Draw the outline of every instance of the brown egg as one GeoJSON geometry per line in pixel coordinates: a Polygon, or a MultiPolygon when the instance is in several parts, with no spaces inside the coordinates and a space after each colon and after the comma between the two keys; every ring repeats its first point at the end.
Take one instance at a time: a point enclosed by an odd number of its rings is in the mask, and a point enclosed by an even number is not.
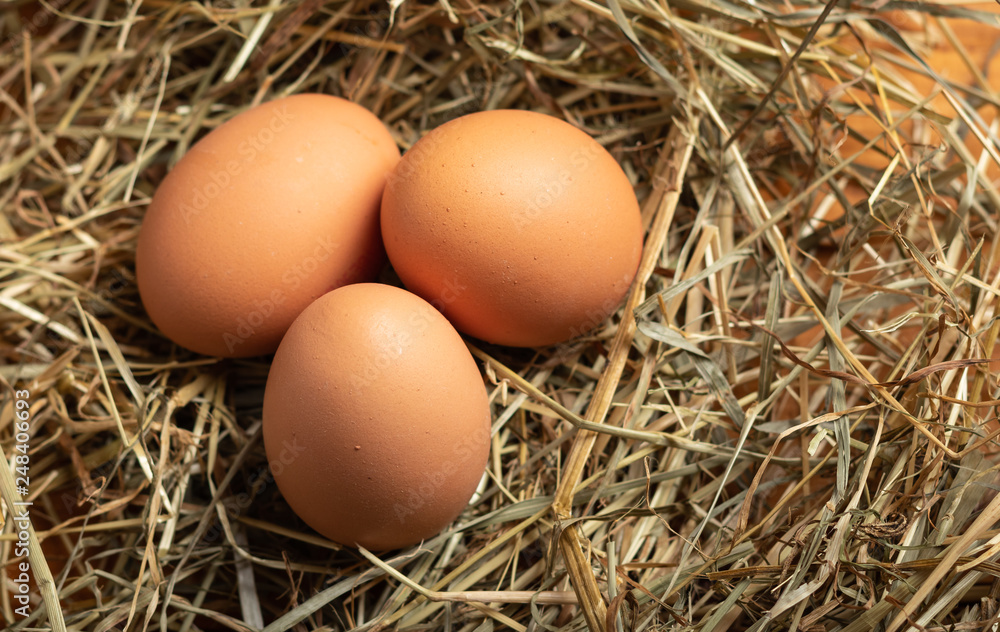
{"type": "Polygon", "coordinates": [[[293,510],[310,526],[336,542],[382,551],[414,544],[439,532],[462,512],[482,477],[490,443],[490,414],[485,386],[475,362],[456,330],[427,302],[406,290],[381,284],[356,284],[332,291],[306,308],[290,327],[274,357],[266,385],[263,409],[263,436],[268,459],[279,488],[293,510]]]}
{"type": "MultiPolygon", "coordinates": [[[[897,32],[941,79],[954,84],[955,95],[966,97],[966,87],[980,88],[975,74],[981,73],[988,87],[995,92],[1000,89],[1000,63],[995,54],[995,44],[1000,35],[1000,20],[996,17],[984,23],[960,17],[938,18],[922,11],[880,11],[872,24],[886,33],[897,32]],[[945,25],[952,31],[969,59],[953,46],[939,25],[945,25]]],[[[906,92],[918,98],[938,93],[926,106],[941,115],[957,120],[959,116],[934,77],[913,60],[886,36],[865,37],[867,52],[875,56],[884,80],[900,80],[906,92]],[[887,55],[899,60],[899,64],[885,59],[887,55]]],[[[840,127],[834,140],[843,141],[839,154],[845,158],[853,157],[870,138],[881,137],[878,146],[881,152],[871,148],[856,159],[856,164],[884,170],[898,150],[883,133],[883,127],[868,114],[860,111],[844,117],[846,124],[866,140],[846,136],[840,127]]],[[[945,142],[936,125],[931,125],[919,115],[899,123],[899,134],[904,148],[909,152],[916,144],[919,152],[929,156],[945,142]]],[[[833,79],[819,79],[819,85],[849,107],[856,108],[862,103],[873,114],[885,110],[880,97],[871,86],[851,85],[842,91],[833,79]]],[[[839,40],[845,54],[854,54],[854,61],[866,69],[871,62],[854,32],[841,28],[839,40]]],[[[991,0],[984,2],[961,3],[960,9],[980,12],[985,16],[1000,13],[1000,5],[991,0]]],[[[995,116],[996,108],[973,97],[970,101],[988,128],[995,116]]],[[[974,134],[966,133],[966,144],[975,157],[979,158],[984,148],[974,134]]],[[[897,120],[910,107],[890,100],[889,106],[897,120]]],[[[1000,178],[1000,168],[992,161],[987,161],[986,170],[989,179],[1000,178]]]]}
{"type": "Polygon", "coordinates": [[[385,260],[378,225],[378,209],[386,177],[399,159],[398,147],[378,118],[361,106],[329,95],[301,94],[265,103],[242,113],[212,131],[189,150],[158,187],[140,230],[136,258],[138,285],[147,313],[160,330],[177,344],[207,355],[242,357],[273,352],[290,323],[312,300],[341,285],[374,279],[385,260]]]}
{"type": "Polygon", "coordinates": [[[389,259],[406,286],[438,307],[459,330],[490,342],[515,346],[537,346],[561,342],[596,327],[619,306],[637,270],[642,244],[641,216],[632,185],[614,158],[587,134],[559,119],[529,111],[499,110],[466,115],[438,127],[415,144],[390,176],[382,202],[382,233],[389,259]]]}

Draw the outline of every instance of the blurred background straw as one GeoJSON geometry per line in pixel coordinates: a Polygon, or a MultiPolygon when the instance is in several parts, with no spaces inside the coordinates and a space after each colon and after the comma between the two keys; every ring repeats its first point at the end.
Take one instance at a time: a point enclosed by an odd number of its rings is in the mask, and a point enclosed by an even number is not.
{"type": "Polygon", "coordinates": [[[769,0],[408,2],[54,0],[4,3],[0,25],[0,447],[16,467],[15,389],[30,393],[31,614],[19,615],[15,469],[0,474],[2,501],[0,620],[16,629],[95,630],[580,630],[819,631],[985,630],[1000,622],[997,384],[1000,287],[998,99],[1000,74],[997,3],[786,3],[769,0]],[[519,350],[470,343],[489,385],[495,432],[487,475],[468,509],[447,531],[420,546],[386,555],[340,548],[318,536],[292,514],[269,476],[260,436],[261,397],[269,359],[218,360],[176,348],[150,325],[135,290],[134,247],[143,212],[159,180],[198,138],[252,104],[304,90],[345,96],[379,114],[404,151],[430,128],[467,112],[524,107],[563,118],[594,136],[617,158],[635,185],[648,233],[640,280],[617,315],[582,337],[554,348],[519,350]]]}

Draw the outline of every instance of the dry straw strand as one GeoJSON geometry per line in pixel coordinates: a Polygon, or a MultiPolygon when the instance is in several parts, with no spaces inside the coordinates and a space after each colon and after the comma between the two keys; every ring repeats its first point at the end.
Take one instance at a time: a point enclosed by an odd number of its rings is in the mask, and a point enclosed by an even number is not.
{"type": "Polygon", "coordinates": [[[286,1],[49,0],[10,3],[0,18],[0,447],[11,466],[18,446],[13,390],[30,392],[31,614],[16,614],[15,469],[0,473],[0,562],[7,571],[0,602],[4,627],[58,630],[535,630],[548,629],[844,632],[990,629],[1000,617],[998,503],[1000,391],[994,374],[1000,328],[1000,118],[997,11],[992,3],[790,3],[728,0],[517,2],[286,1]],[[568,120],[607,147],[636,187],[646,239],[638,278],[613,316],[569,342],[544,349],[510,349],[467,339],[489,390],[493,422],[489,469],[467,510],[439,535],[404,551],[368,553],[329,542],[295,517],[274,483],[261,438],[261,399],[270,360],[202,357],[170,344],[147,319],[135,284],[135,246],[145,210],[164,175],[204,135],[254,104],[309,90],[345,96],[376,112],[404,151],[438,124],[479,109],[526,108],[568,120]]]}

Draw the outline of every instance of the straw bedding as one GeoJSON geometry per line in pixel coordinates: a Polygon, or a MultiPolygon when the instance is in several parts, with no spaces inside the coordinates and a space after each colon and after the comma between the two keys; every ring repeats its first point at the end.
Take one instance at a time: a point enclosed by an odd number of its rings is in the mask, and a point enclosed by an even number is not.
{"type": "Polygon", "coordinates": [[[710,2],[367,2],[206,2],[55,0],[12,3],[0,16],[0,374],[0,446],[16,467],[18,398],[30,402],[30,553],[18,547],[16,469],[0,473],[4,523],[0,560],[7,570],[0,617],[12,627],[63,630],[548,630],[790,630],[838,632],[990,629],[998,619],[997,383],[992,373],[999,319],[997,90],[994,4],[710,2]],[[293,516],[270,477],[260,438],[260,407],[268,359],[218,360],[175,348],[150,325],[134,283],[134,249],[145,206],[167,170],[201,136],[251,104],[305,90],[346,96],[378,113],[404,150],[433,126],[465,113],[491,108],[530,108],[566,119],[594,136],[617,158],[635,185],[646,225],[646,250],[636,285],[617,315],[576,340],[549,349],[516,350],[469,342],[488,382],[495,430],[487,476],[466,512],[443,534],[409,550],[379,554],[336,547],[293,516]],[[19,563],[30,561],[30,609],[18,611],[19,563]]]}

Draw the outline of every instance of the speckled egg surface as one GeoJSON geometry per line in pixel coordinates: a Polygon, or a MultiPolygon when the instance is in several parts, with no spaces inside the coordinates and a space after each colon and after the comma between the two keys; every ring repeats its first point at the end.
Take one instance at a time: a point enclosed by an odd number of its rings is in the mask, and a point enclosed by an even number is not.
{"type": "Polygon", "coordinates": [[[382,233],[389,259],[406,286],[438,307],[459,330],[490,342],[515,346],[537,346],[561,342],[595,328],[619,306],[638,268],[643,232],[638,204],[630,181],[613,157],[586,133],[555,117],[527,111],[497,110],[467,115],[446,123],[427,134],[406,153],[388,181],[382,204],[382,233]]]}
{"type": "Polygon", "coordinates": [[[283,496],[297,515],[325,537],[345,545],[384,550],[410,545],[435,535],[462,513],[483,474],[490,444],[490,414],[485,386],[476,364],[457,331],[429,303],[401,288],[364,282],[334,290],[307,307],[289,329],[273,359],[266,386],[263,409],[263,437],[271,469],[283,496]]]}
{"type": "Polygon", "coordinates": [[[329,95],[300,94],[265,103],[237,115],[194,144],[160,184],[148,209],[139,236],[136,259],[139,290],[147,312],[156,326],[176,344],[207,355],[242,357],[273,352],[293,319],[311,302],[331,289],[353,282],[372,280],[384,263],[378,220],[379,204],[387,175],[399,160],[399,152],[390,134],[376,116],[358,104],[329,95]]]}

